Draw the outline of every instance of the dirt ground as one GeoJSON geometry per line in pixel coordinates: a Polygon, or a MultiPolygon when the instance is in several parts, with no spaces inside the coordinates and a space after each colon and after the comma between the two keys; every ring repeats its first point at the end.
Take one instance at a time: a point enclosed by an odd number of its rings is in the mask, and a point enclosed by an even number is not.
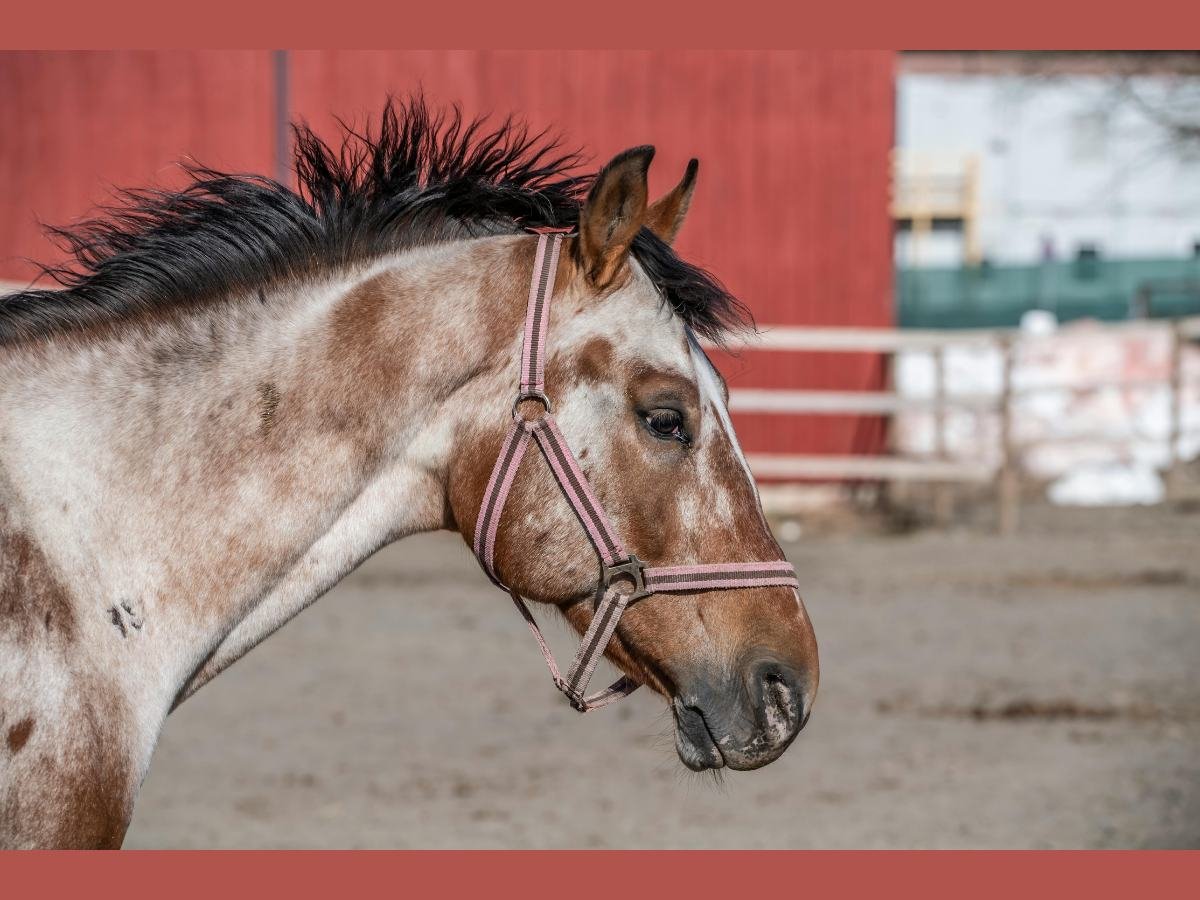
{"type": "MultiPolygon", "coordinates": [[[[180,708],[169,720],[126,842],[133,847],[1200,847],[1200,513],[1160,509],[1119,511],[1035,510],[1018,537],[1003,540],[978,531],[806,536],[785,547],[798,568],[821,648],[822,683],[811,723],[788,752],[766,769],[714,778],[687,773],[674,756],[669,718],[661,699],[642,691],[616,707],[580,717],[569,710],[550,684],[540,656],[506,597],[490,586],[458,539],[444,534],[411,539],[380,553],[323,600],[180,708]]],[[[566,629],[551,627],[564,654],[570,647],[566,629]]]]}

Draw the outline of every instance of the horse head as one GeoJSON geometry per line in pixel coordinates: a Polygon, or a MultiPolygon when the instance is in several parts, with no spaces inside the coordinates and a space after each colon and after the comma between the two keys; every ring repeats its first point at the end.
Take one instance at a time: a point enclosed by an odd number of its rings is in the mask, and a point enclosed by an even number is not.
{"type": "MultiPolygon", "coordinates": [[[[779,757],[807,721],[818,683],[819,666],[813,629],[791,578],[753,577],[783,562],[729,418],[727,387],[678,308],[689,303],[692,321],[714,333],[741,307],[706,273],[679,260],[670,247],[690,206],[698,165],[692,160],[680,185],[652,205],[647,202],[647,173],[654,149],[640,146],[617,156],[598,175],[580,212],[577,235],[563,239],[557,266],[546,262],[546,239],[514,238],[509,273],[534,277],[522,364],[530,369],[530,345],[544,356],[544,378],[530,391],[533,375],[523,371],[514,421],[505,431],[508,409],[478,410],[478,425],[461,433],[450,479],[454,517],[496,580],[520,597],[557,607],[592,644],[607,584],[596,563],[632,559],[657,583],[668,584],[671,572],[686,572],[687,590],[652,594],[618,611],[607,653],[633,683],[647,685],[667,698],[674,715],[677,753],[689,768],[755,769],[779,757]],[[533,431],[546,455],[524,454],[523,431],[533,431]],[[534,305],[539,290],[555,299],[548,311],[534,305]],[[553,408],[554,436],[539,422],[553,408]],[[496,511],[497,484],[503,485],[502,512],[496,511]]],[[[500,351],[515,360],[515,345],[500,351]]]]}

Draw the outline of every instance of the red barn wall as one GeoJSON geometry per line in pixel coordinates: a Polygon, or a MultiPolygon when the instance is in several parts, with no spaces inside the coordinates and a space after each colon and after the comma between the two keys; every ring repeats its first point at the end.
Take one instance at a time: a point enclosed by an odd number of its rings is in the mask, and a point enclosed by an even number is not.
{"type": "Polygon", "coordinates": [[[109,199],[113,188],[179,183],[175,163],[190,156],[209,166],[268,173],[273,170],[272,78],[270,53],[250,51],[134,51],[36,52],[0,52],[0,279],[32,279],[37,270],[25,260],[58,261],[61,257],[41,233],[38,223],[66,224],[88,213],[91,206],[109,199]]]}
{"type": "MultiPolygon", "coordinates": [[[[420,88],[435,102],[458,102],[467,113],[517,114],[537,128],[549,126],[588,151],[596,166],[627,146],[651,142],[659,149],[650,177],[654,195],[672,187],[692,155],[701,159],[700,183],[678,250],[713,271],[751,307],[760,326],[804,324],[884,326],[892,323],[888,158],[893,136],[893,56],[888,52],[610,51],[295,51],[288,55],[288,99],[292,114],[306,117],[323,135],[335,134],[334,114],[352,122],[377,113],[387,92],[403,95],[420,88]]],[[[70,222],[106,196],[108,186],[171,182],[171,162],[189,155],[216,167],[274,173],[275,87],[271,53],[250,51],[0,54],[0,277],[28,278],[33,270],[19,258],[55,259],[35,221],[70,222]]],[[[871,389],[881,386],[881,361],[872,354],[805,355],[749,350],[716,358],[733,387],[871,389]]],[[[876,452],[883,436],[877,418],[736,415],[741,441],[750,452],[831,453],[876,452]]]]}

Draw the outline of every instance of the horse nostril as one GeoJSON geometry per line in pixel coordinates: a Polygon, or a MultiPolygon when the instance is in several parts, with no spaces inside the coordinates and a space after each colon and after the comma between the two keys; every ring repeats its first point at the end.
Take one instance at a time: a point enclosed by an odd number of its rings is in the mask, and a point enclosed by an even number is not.
{"type": "Polygon", "coordinates": [[[767,728],[790,736],[801,729],[807,720],[808,714],[805,692],[798,678],[790,669],[773,661],[765,661],[754,667],[752,678],[760,713],[767,728]]]}

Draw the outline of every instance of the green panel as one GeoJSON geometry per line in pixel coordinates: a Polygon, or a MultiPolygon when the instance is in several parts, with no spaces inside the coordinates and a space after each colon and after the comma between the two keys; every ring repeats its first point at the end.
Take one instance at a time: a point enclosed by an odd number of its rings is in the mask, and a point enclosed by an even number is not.
{"type": "Polygon", "coordinates": [[[1083,260],[1027,266],[984,266],[964,268],[896,269],[897,320],[902,327],[952,328],[1016,326],[1025,310],[1044,309],[1055,312],[1061,322],[1082,318],[1117,320],[1129,318],[1139,296],[1149,297],[1151,317],[1200,314],[1200,258],[1149,260],[1083,260]]]}

